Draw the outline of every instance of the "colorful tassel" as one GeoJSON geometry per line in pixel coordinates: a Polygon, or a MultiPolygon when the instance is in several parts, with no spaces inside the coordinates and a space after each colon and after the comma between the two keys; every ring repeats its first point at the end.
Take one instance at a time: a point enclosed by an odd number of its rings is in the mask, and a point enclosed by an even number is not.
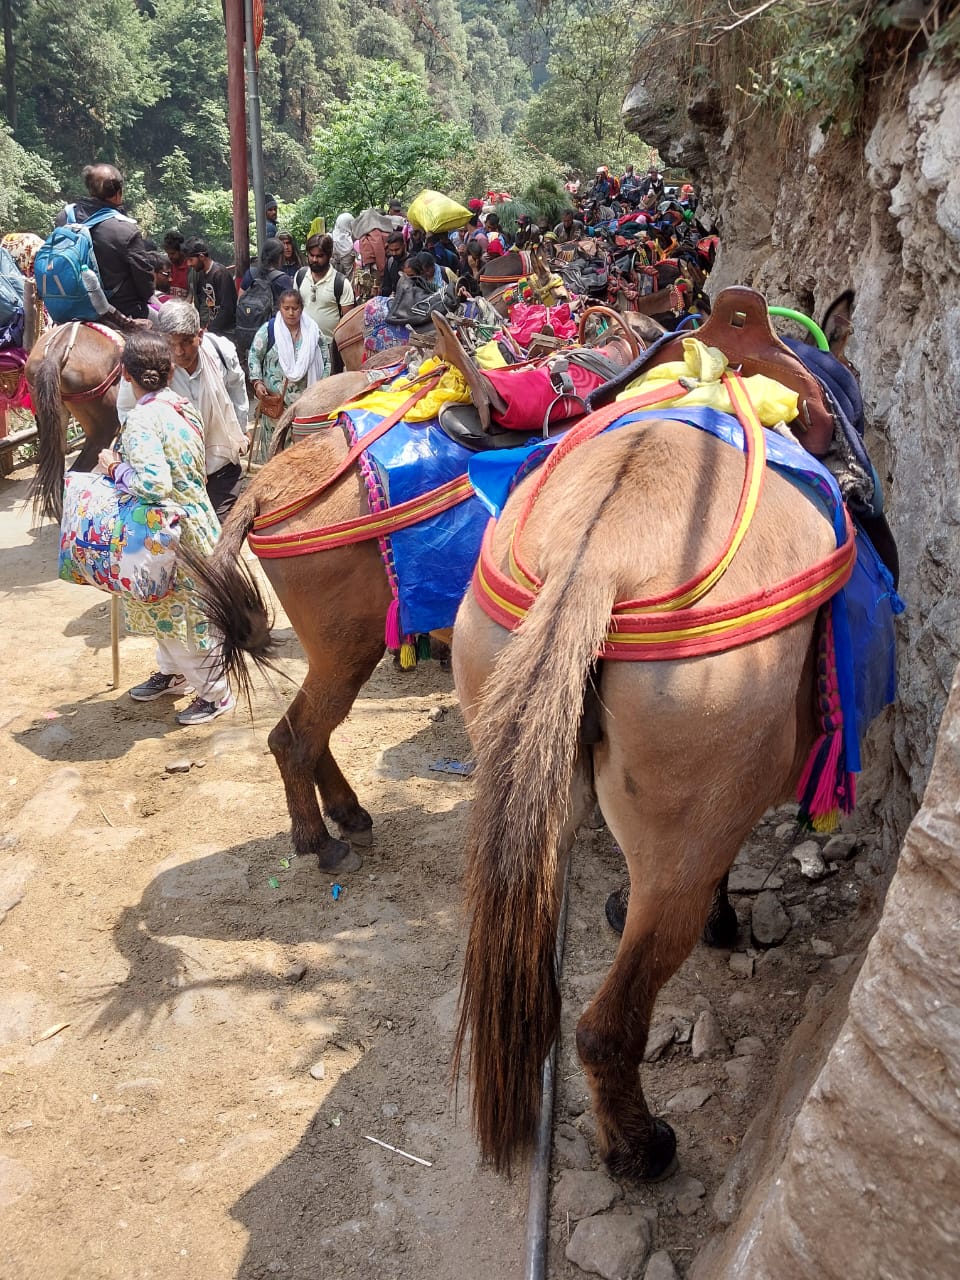
{"type": "Polygon", "coordinates": [[[432,656],[430,638],[428,634],[420,633],[417,636],[416,649],[416,654],[418,661],[428,661],[432,656]]]}
{"type": "Polygon", "coordinates": [[[417,665],[417,654],[415,646],[408,637],[400,646],[400,665],[402,669],[407,670],[414,669],[417,665]]]}
{"type": "Polygon", "coordinates": [[[844,719],[838,682],[831,607],[827,606],[822,613],[819,623],[817,674],[817,709],[821,732],[813,746],[797,787],[799,806],[798,822],[803,828],[823,833],[835,830],[839,824],[840,814],[852,812],[855,805],[855,775],[847,770],[844,740],[844,719]]]}
{"type": "Polygon", "coordinates": [[[386,618],[385,635],[385,644],[388,649],[395,650],[401,648],[401,637],[399,621],[399,602],[395,597],[389,606],[386,618]]]}

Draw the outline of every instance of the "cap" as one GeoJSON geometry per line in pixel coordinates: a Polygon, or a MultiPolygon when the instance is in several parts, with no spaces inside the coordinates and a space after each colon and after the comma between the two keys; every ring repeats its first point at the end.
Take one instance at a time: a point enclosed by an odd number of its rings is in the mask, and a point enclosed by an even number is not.
{"type": "Polygon", "coordinates": [[[265,196],[265,208],[276,207],[278,203],[276,196],[268,193],[265,196]]]}
{"type": "Polygon", "coordinates": [[[484,206],[483,200],[479,198],[473,198],[468,201],[467,206],[471,212],[480,212],[484,206]]]}

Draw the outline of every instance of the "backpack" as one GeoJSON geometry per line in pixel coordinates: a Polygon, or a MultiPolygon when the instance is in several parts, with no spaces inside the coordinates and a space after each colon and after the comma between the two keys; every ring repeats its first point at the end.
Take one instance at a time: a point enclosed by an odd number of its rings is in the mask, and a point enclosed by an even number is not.
{"type": "Polygon", "coordinates": [[[0,246],[0,347],[18,346],[22,343],[24,315],[23,311],[23,292],[24,278],[15,260],[8,250],[0,246]]]}
{"type": "MultiPolygon", "coordinates": [[[[334,267],[334,297],[340,317],[343,317],[342,297],[346,281],[345,275],[334,267]]],[[[301,267],[296,274],[294,283],[299,292],[300,287],[308,272],[308,267],[301,267]]]]}
{"type": "Polygon", "coordinates": [[[236,344],[240,349],[249,350],[258,331],[273,315],[276,310],[272,285],[273,281],[284,273],[274,269],[265,274],[259,273],[255,275],[249,287],[238,296],[236,311],[236,344]]]}
{"type": "MultiPolygon", "coordinates": [[[[84,271],[92,272],[96,278],[95,283],[102,288],[91,233],[93,227],[120,213],[114,208],[96,210],[83,224],[71,222],[54,230],[37,253],[34,265],[38,296],[55,324],[75,320],[97,320],[98,315],[83,277],[84,271]]],[[[75,206],[67,206],[67,216],[75,216],[75,206]]]]}

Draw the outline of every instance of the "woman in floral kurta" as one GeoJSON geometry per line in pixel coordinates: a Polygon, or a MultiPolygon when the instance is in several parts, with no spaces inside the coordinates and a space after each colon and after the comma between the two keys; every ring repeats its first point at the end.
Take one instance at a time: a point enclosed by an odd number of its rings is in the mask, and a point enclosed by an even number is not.
{"type": "MultiPolygon", "coordinates": [[[[181,546],[204,557],[212,552],[221,528],[206,493],[203,425],[195,407],[169,390],[172,365],[166,339],[146,332],[127,339],[122,359],[122,377],[131,384],[138,400],[121,429],[118,454],[104,449],[99,459],[119,487],[153,505],[173,506],[181,512],[181,546]]],[[[129,692],[136,701],[151,701],[166,694],[180,695],[191,685],[197,694],[192,704],[176,718],[187,725],[214,718],[233,705],[229,687],[219,670],[218,637],[211,631],[193,582],[183,568],[178,568],[174,590],[157,602],[145,603],[124,597],[125,622],[128,632],[156,637],[158,672],[129,692]]]]}

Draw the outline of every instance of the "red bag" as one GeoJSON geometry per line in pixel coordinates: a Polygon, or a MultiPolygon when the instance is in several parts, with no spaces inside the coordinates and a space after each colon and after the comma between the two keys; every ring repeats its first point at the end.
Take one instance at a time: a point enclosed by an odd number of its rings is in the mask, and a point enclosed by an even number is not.
{"type": "MultiPolygon", "coordinates": [[[[484,371],[484,375],[506,402],[507,407],[502,415],[492,410],[491,417],[503,429],[527,432],[541,430],[549,409],[552,424],[584,413],[583,405],[577,400],[570,398],[559,399],[546,366],[521,369],[497,369],[484,371]]],[[[584,399],[607,379],[571,361],[568,371],[576,396],[584,399]]]]}

